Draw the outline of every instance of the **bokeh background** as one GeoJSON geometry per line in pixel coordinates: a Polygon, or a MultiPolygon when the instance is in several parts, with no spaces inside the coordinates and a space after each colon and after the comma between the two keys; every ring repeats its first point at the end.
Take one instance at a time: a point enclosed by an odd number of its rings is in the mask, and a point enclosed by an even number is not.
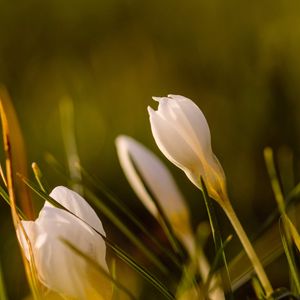
{"type": "MultiPolygon", "coordinates": [[[[272,146],[279,157],[288,178],[286,185],[287,189],[299,178],[300,104],[300,1],[244,1],[198,0],[182,1],[86,0],[42,1],[32,0],[22,1],[0,0],[0,82],[5,85],[15,105],[27,147],[28,161],[38,161],[51,186],[67,183],[44,161],[45,153],[50,152],[66,167],[66,161],[61,130],[59,110],[59,102],[66,97],[73,99],[76,125],[75,131],[81,162],[90,173],[100,178],[134,209],[141,209],[118,164],[114,143],[116,136],[120,134],[130,135],[142,142],[162,158],[152,138],[146,109],[148,105],[157,106],[150,97],[170,94],[182,94],[194,100],[204,112],[211,128],[213,148],[225,170],[233,204],[247,230],[253,234],[275,206],[262,154],[265,145],[272,146]],[[294,180],[290,174],[290,162],[293,157],[294,180]]],[[[12,299],[20,299],[26,292],[15,240],[11,232],[11,222],[8,209],[1,203],[1,223],[0,227],[1,257],[8,292],[12,299]]],[[[206,216],[198,193],[181,172],[163,158],[177,179],[181,188],[187,196],[195,224],[206,216]]],[[[235,250],[241,247],[236,243],[235,250]]]]}

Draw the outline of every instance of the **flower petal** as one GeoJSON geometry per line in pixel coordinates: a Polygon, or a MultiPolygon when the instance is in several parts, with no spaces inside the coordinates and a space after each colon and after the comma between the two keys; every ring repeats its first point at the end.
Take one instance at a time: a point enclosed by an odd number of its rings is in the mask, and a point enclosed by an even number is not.
{"type": "Polygon", "coordinates": [[[184,171],[194,169],[202,169],[202,165],[200,160],[197,154],[186,141],[180,133],[175,129],[173,124],[166,120],[161,117],[156,111],[149,109],[150,120],[153,136],[159,148],[168,159],[184,171]]]}
{"type": "Polygon", "coordinates": [[[131,185],[137,194],[151,213],[156,217],[158,212],[150,196],[145,188],[143,182],[146,184],[149,189],[161,205],[164,212],[169,218],[175,213],[179,213],[187,210],[183,196],[179,190],[170,172],[154,154],[141,144],[132,138],[125,136],[119,136],[116,140],[116,145],[121,165],[125,174],[131,185]],[[139,178],[139,175],[142,177],[143,181],[139,178]]]}
{"type": "MultiPolygon", "coordinates": [[[[35,263],[39,274],[40,280],[50,289],[74,297],[85,299],[85,291],[88,284],[86,275],[87,265],[86,261],[67,246],[63,241],[64,240],[69,242],[82,252],[96,260],[103,267],[108,270],[105,258],[106,247],[102,238],[86,224],[74,216],[64,210],[53,207],[45,206],[41,211],[39,217],[34,223],[34,230],[28,231],[28,234],[34,254],[35,263]]],[[[33,222],[22,221],[23,226],[27,229],[31,227],[33,222]]]]}
{"type": "MultiPolygon", "coordinates": [[[[63,186],[59,186],[54,188],[50,194],[50,198],[51,197],[71,212],[104,235],[106,234],[103,228],[102,224],[100,220],[95,212],[85,199],[83,199],[80,195],[73,191],[63,186]]],[[[45,204],[52,206],[49,202],[45,204]]]]}

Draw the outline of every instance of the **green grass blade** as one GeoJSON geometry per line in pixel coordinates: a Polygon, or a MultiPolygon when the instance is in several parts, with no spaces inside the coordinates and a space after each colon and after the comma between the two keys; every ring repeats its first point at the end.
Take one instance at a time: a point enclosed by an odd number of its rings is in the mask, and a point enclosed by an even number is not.
{"type": "Polygon", "coordinates": [[[214,242],[216,253],[218,253],[219,249],[221,249],[222,257],[222,263],[225,269],[225,272],[222,277],[223,281],[224,281],[223,284],[228,290],[229,297],[232,298],[233,296],[231,288],[232,285],[228,268],[228,266],[223,244],[221,233],[218,222],[213,203],[209,196],[207,192],[207,189],[204,181],[202,177],[201,178],[200,177],[202,189],[201,190],[206,207],[208,215],[214,242]]]}
{"type": "Polygon", "coordinates": [[[283,215],[283,217],[279,219],[279,228],[283,246],[284,250],[288,263],[291,276],[291,278],[296,289],[298,295],[300,294],[300,290],[299,273],[296,264],[293,252],[292,251],[289,239],[290,239],[289,232],[288,234],[286,223],[286,222],[283,215]]]}
{"type": "MultiPolygon", "coordinates": [[[[181,264],[177,257],[171,252],[162,245],[160,241],[157,240],[153,234],[149,232],[145,226],[139,221],[130,209],[115,196],[112,192],[108,190],[106,186],[99,180],[94,179],[85,169],[80,166],[83,176],[98,190],[111,202],[119,209],[132,221],[135,226],[142,231],[149,240],[153,243],[155,247],[168,257],[177,267],[178,269],[182,270],[181,264]]],[[[98,200],[101,201],[101,199],[98,200]]]]}
{"type": "Polygon", "coordinates": [[[296,228],[289,218],[287,217],[289,216],[285,215],[285,220],[287,224],[292,238],[299,252],[300,252],[300,236],[296,228]]]}
{"type": "Polygon", "coordinates": [[[279,181],[274,162],[273,153],[272,149],[268,147],[264,149],[264,156],[266,165],[271,183],[273,192],[278,206],[279,211],[281,214],[285,213],[286,207],[285,201],[279,181]]]}
{"type": "Polygon", "coordinates": [[[35,162],[33,162],[32,165],[32,169],[36,180],[40,188],[43,192],[48,193],[49,188],[48,187],[47,183],[46,183],[42,173],[37,163],[35,162]]]}
{"type": "Polygon", "coordinates": [[[112,222],[130,241],[143,252],[146,257],[159,268],[162,272],[166,274],[168,273],[168,269],[163,265],[153,252],[147,248],[144,243],[137,238],[135,234],[130,231],[118,217],[114,214],[112,210],[107,207],[104,203],[97,198],[97,196],[87,189],[85,189],[85,195],[87,199],[88,200],[92,203],[105,215],[109,218],[112,222]]]}
{"type": "Polygon", "coordinates": [[[166,299],[175,299],[175,296],[158,280],[147,270],[143,267],[137,263],[121,249],[115,245],[109,242],[108,241],[106,237],[105,239],[106,243],[115,253],[120,259],[127,263],[130,267],[136,271],[147,281],[154,287],[163,295],[164,295],[166,299]]]}
{"type": "MultiPolygon", "coordinates": [[[[111,270],[112,276],[114,280],[117,280],[116,260],[114,257],[112,260],[111,266],[111,270]]],[[[120,300],[119,289],[117,285],[113,284],[113,287],[112,300],[120,300]]]]}
{"type": "Polygon", "coordinates": [[[72,99],[68,97],[64,97],[60,102],[59,108],[60,114],[62,136],[68,165],[69,173],[70,177],[72,181],[72,189],[80,194],[81,194],[83,190],[81,185],[82,177],[80,171],[76,166],[80,163],[77,147],[75,132],[74,111],[74,107],[72,99]]]}
{"type": "Polygon", "coordinates": [[[61,241],[66,244],[73,252],[80,256],[92,267],[100,273],[102,274],[113,283],[113,285],[124,292],[130,299],[134,300],[138,299],[131,293],[132,292],[128,289],[118,281],[108,272],[95,260],[90,257],[83,252],[74,245],[68,241],[64,239],[61,241]]]}
{"type": "Polygon", "coordinates": [[[2,273],[2,269],[1,264],[0,262],[0,299],[3,300],[8,300],[5,287],[4,281],[2,273]]]}
{"type": "Polygon", "coordinates": [[[260,282],[257,277],[258,276],[254,276],[252,279],[251,284],[252,282],[252,286],[258,300],[264,300],[265,298],[265,293],[262,287],[260,282]]]}
{"type": "Polygon", "coordinates": [[[139,178],[143,184],[145,189],[149,195],[154,204],[155,205],[158,212],[158,219],[161,226],[170,244],[177,255],[183,260],[184,260],[184,254],[181,247],[180,243],[179,243],[177,238],[174,233],[173,229],[168,218],[165,213],[160,203],[153,194],[151,190],[149,189],[147,184],[144,179],[139,170],[135,165],[134,161],[132,161],[132,163],[135,168],[136,173],[139,175],[139,178]]]}
{"type": "Polygon", "coordinates": [[[206,281],[203,288],[204,288],[204,290],[207,294],[208,296],[208,292],[212,282],[213,277],[217,270],[220,263],[223,259],[223,257],[224,251],[226,247],[232,239],[232,235],[229,235],[222,245],[218,250],[215,256],[214,260],[212,264],[206,281]]]}
{"type": "MultiPolygon", "coordinates": [[[[1,196],[8,205],[10,206],[10,202],[9,197],[7,193],[2,187],[1,185],[0,187],[0,194],[1,196]]],[[[28,219],[25,215],[18,206],[17,209],[17,211],[19,215],[22,220],[26,220],[28,219]]]]}

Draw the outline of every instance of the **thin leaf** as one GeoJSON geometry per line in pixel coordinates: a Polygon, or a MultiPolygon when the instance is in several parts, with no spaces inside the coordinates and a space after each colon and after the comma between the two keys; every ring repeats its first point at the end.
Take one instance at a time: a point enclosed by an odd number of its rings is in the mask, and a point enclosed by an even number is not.
{"type": "Polygon", "coordinates": [[[119,230],[136,246],[143,252],[145,256],[155,264],[162,272],[166,274],[168,273],[168,269],[163,265],[153,252],[152,253],[145,244],[137,238],[137,236],[129,230],[127,226],[117,217],[111,209],[102,202],[98,200],[97,196],[95,196],[92,192],[87,189],[85,189],[85,194],[86,198],[92,202],[102,213],[106,215],[119,230]]]}
{"type": "Polygon", "coordinates": [[[163,209],[160,203],[149,188],[139,170],[135,165],[134,161],[132,159],[132,163],[135,169],[135,172],[138,174],[139,178],[143,184],[145,189],[153,202],[158,212],[158,220],[164,232],[174,251],[179,255],[182,260],[184,260],[184,254],[182,250],[181,246],[176,237],[170,222],[163,209]]]}
{"type": "MultiPolygon", "coordinates": [[[[23,234],[28,245],[30,259],[30,263],[26,258],[22,248],[19,242],[19,244],[27,278],[31,291],[33,295],[34,299],[40,299],[41,297],[40,283],[38,279],[36,268],[35,266],[33,253],[29,239],[20,219],[17,208],[15,191],[14,180],[14,176],[12,156],[12,152],[10,136],[10,129],[4,104],[10,113],[11,122],[17,126],[17,120],[10,102],[7,100],[3,102],[3,98],[0,98],[0,113],[2,128],[4,150],[5,154],[6,162],[6,176],[5,176],[7,183],[8,194],[11,211],[12,218],[15,230],[17,233],[17,230],[21,230],[23,234]]],[[[23,202],[21,203],[29,216],[32,216],[33,212],[31,205],[28,201],[30,200],[29,197],[25,197],[23,202]]],[[[21,141],[21,136],[19,140],[16,135],[16,140],[21,141]]],[[[18,133],[18,127],[16,130],[16,134],[18,133]]],[[[20,155],[24,154],[21,150],[20,155]]],[[[24,194],[28,196],[28,192],[24,194]]],[[[24,187],[22,189],[24,192],[24,187]]]]}
{"type": "MultiPolygon", "coordinates": [[[[81,166],[77,166],[81,168],[81,171],[85,179],[86,179],[105,196],[108,200],[119,208],[137,227],[137,228],[141,230],[149,240],[153,243],[157,250],[159,250],[164,254],[169,257],[172,261],[177,267],[177,268],[181,270],[181,266],[180,262],[176,256],[171,252],[163,246],[161,242],[157,240],[153,233],[149,232],[146,227],[142,224],[128,207],[123,203],[110,191],[108,189],[100,180],[96,180],[81,166]]],[[[102,202],[100,198],[98,200],[102,202]]]]}
{"type": "Polygon", "coordinates": [[[299,273],[297,265],[296,265],[291,243],[291,236],[289,228],[288,219],[286,212],[286,206],[285,201],[276,170],[273,156],[273,152],[271,148],[265,148],[264,153],[265,160],[270,179],[273,191],[278,207],[278,209],[281,214],[283,223],[280,227],[281,231],[280,231],[283,244],[285,252],[288,262],[290,270],[291,275],[291,279],[295,285],[298,295],[300,292],[300,288],[299,273]]]}
{"type": "Polygon", "coordinates": [[[300,236],[296,228],[289,218],[287,217],[289,216],[285,215],[285,220],[288,226],[293,240],[299,252],[300,252],[300,236]]]}
{"type": "Polygon", "coordinates": [[[7,293],[6,295],[6,290],[3,277],[2,272],[2,268],[0,263],[0,299],[3,300],[8,300],[7,293]]]}
{"type": "MultiPolygon", "coordinates": [[[[112,276],[114,280],[117,280],[117,275],[116,264],[116,260],[114,257],[112,260],[111,266],[111,270],[112,276]]],[[[115,300],[119,300],[120,298],[119,293],[119,289],[117,285],[113,284],[113,292],[112,299],[115,300]]]]}
{"type": "Polygon", "coordinates": [[[283,195],[279,181],[274,163],[273,152],[271,148],[268,147],[264,149],[264,155],[265,161],[270,179],[273,191],[278,207],[279,210],[281,214],[286,212],[285,211],[286,207],[283,195]]]}
{"type": "Polygon", "coordinates": [[[32,165],[32,169],[36,180],[40,188],[43,192],[47,193],[48,189],[47,186],[48,186],[45,181],[43,177],[43,175],[37,163],[35,162],[33,162],[32,165]]]}
{"type": "MultiPolygon", "coordinates": [[[[21,129],[15,109],[8,93],[4,86],[0,85],[0,97],[3,114],[2,114],[5,118],[6,126],[1,129],[7,130],[7,137],[9,141],[10,161],[12,165],[13,172],[11,176],[14,182],[14,186],[16,187],[15,192],[19,203],[18,203],[23,212],[27,215],[30,220],[34,219],[35,216],[32,199],[31,198],[30,191],[20,181],[16,180],[15,175],[17,171],[27,176],[28,172],[28,168],[26,151],[21,129]]],[[[5,176],[6,181],[8,181],[8,176],[5,176]]],[[[6,165],[6,175],[8,170],[6,165]]],[[[7,138],[4,135],[3,133],[3,138],[7,138]]],[[[4,142],[4,148],[6,146],[4,142]]]]}
{"type": "Polygon", "coordinates": [[[201,189],[208,215],[214,242],[216,253],[218,253],[219,249],[221,249],[222,257],[222,263],[225,269],[225,271],[222,276],[223,282],[224,280],[223,285],[227,287],[228,291],[230,297],[234,297],[233,296],[231,288],[232,285],[229,272],[228,267],[226,256],[224,250],[221,233],[218,222],[213,203],[209,197],[205,183],[202,177],[200,179],[201,183],[202,189],[201,189]]]}
{"type": "Polygon", "coordinates": [[[289,234],[287,231],[286,220],[285,222],[284,215],[283,217],[279,219],[279,225],[280,233],[286,257],[288,262],[289,268],[293,282],[297,291],[297,294],[300,294],[300,288],[299,275],[294,256],[292,250],[290,246],[289,238],[289,234]]]}
{"type": "MultiPolygon", "coordinates": [[[[1,185],[0,188],[0,194],[1,196],[8,205],[11,206],[8,194],[7,193],[2,187],[1,185]]],[[[17,207],[17,211],[22,220],[28,220],[28,219],[25,215],[21,210],[19,207],[17,207]]]]}
{"type": "Polygon", "coordinates": [[[75,166],[80,163],[77,147],[75,135],[74,112],[74,108],[72,100],[68,97],[64,97],[60,102],[60,107],[61,127],[63,140],[67,159],[70,177],[72,181],[72,189],[82,195],[83,189],[81,184],[82,178],[81,174],[79,169],[75,166]]]}
{"type": "Polygon", "coordinates": [[[204,292],[205,290],[207,294],[209,293],[209,289],[211,285],[213,278],[216,278],[215,275],[219,265],[223,258],[224,251],[229,242],[232,240],[232,235],[231,235],[227,237],[227,238],[218,250],[216,254],[210,270],[205,283],[204,288],[204,292]]]}
{"type": "Polygon", "coordinates": [[[105,270],[98,262],[87,255],[67,240],[63,239],[61,240],[75,253],[80,256],[92,267],[100,273],[102,274],[114,284],[117,288],[121,290],[129,296],[129,298],[134,300],[137,299],[131,292],[129,289],[128,289],[118,281],[105,270]]]}
{"type": "Polygon", "coordinates": [[[257,299],[262,300],[266,299],[265,298],[265,294],[260,282],[257,277],[258,276],[254,276],[251,281],[253,289],[256,295],[257,299]]]}

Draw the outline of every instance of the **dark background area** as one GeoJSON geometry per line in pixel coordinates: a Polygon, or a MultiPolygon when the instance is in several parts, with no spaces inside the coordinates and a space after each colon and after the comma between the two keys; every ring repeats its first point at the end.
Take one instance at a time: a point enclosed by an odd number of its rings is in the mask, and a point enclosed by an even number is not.
{"type": "MultiPolygon", "coordinates": [[[[90,173],[100,178],[137,212],[141,207],[123,175],[118,163],[113,139],[119,134],[127,134],[142,142],[162,158],[152,138],[146,109],[148,105],[157,107],[150,97],[170,94],[182,94],[194,100],[203,111],[211,128],[213,148],[223,166],[227,177],[229,191],[234,206],[248,232],[254,234],[275,206],[262,154],[265,145],[272,146],[283,162],[288,160],[292,151],[294,158],[295,181],[299,177],[300,99],[300,3],[296,1],[270,1],[254,2],[233,0],[229,1],[135,1],[131,0],[43,1],[2,1],[0,3],[0,82],[5,85],[15,105],[27,147],[28,161],[38,161],[51,187],[67,183],[44,161],[45,152],[50,152],[66,166],[59,114],[59,102],[65,97],[70,97],[74,103],[77,142],[79,154],[83,165],[90,173]]],[[[12,299],[19,299],[24,292],[15,239],[11,232],[11,222],[8,209],[1,203],[0,239],[1,243],[1,260],[4,270],[6,284],[12,299]]],[[[195,224],[205,217],[205,211],[198,192],[178,169],[163,158],[176,178],[187,197],[195,224]]]]}

